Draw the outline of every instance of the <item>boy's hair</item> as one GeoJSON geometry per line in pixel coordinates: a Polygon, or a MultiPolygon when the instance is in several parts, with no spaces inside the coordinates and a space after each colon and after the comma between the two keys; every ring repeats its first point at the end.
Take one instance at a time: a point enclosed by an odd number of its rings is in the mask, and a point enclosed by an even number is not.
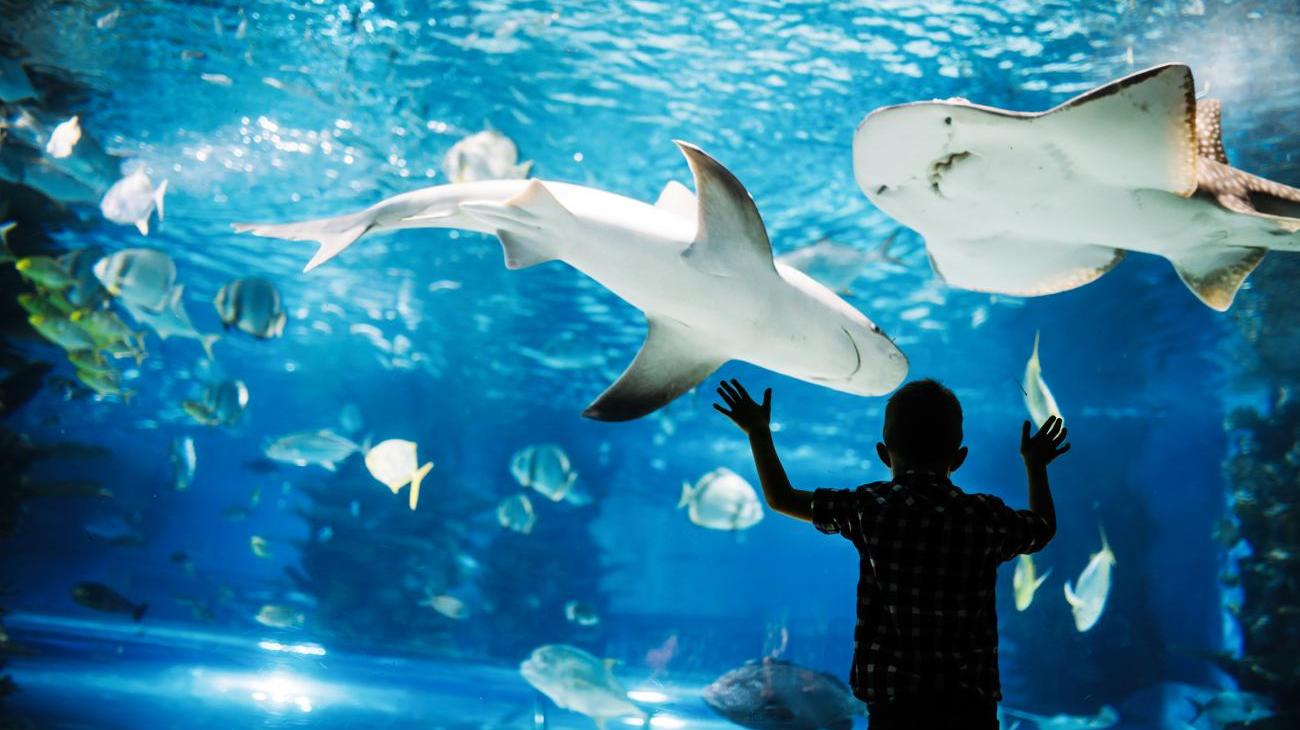
{"type": "Polygon", "coordinates": [[[891,396],[886,406],[883,434],[886,447],[910,465],[943,465],[961,448],[963,436],[961,404],[951,390],[932,378],[908,382],[891,396]]]}

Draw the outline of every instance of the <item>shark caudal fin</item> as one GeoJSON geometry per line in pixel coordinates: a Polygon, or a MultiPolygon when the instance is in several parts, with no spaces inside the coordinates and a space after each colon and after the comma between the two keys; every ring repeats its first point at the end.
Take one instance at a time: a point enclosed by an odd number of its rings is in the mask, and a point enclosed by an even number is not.
{"type": "Polygon", "coordinates": [[[310,271],[334,257],[370,230],[374,224],[373,217],[364,212],[287,224],[254,224],[236,223],[231,226],[237,233],[251,233],[259,236],[289,240],[318,242],[319,249],[303,270],[310,271]]]}

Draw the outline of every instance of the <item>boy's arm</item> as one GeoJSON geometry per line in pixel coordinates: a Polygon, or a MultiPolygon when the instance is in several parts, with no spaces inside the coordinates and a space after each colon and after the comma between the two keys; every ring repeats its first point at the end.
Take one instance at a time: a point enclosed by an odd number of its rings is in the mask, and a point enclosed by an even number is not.
{"type": "Polygon", "coordinates": [[[729,418],[748,435],[762,490],[769,506],[772,510],[803,521],[812,522],[813,492],[795,489],[791,484],[776,451],[770,428],[771,389],[766,389],[762,404],[756,403],[738,381],[734,379],[729,382],[723,381],[716,391],[728,407],[714,404],[714,408],[729,418]]]}
{"type": "Polygon", "coordinates": [[[1060,418],[1053,416],[1048,419],[1034,436],[1029,436],[1030,424],[1027,420],[1023,425],[1020,451],[1026,467],[1028,486],[1029,509],[1045,521],[1049,529],[1048,541],[1056,533],[1056,516],[1047,473],[1047,467],[1049,463],[1070,449],[1070,444],[1064,443],[1068,432],[1060,418]]]}

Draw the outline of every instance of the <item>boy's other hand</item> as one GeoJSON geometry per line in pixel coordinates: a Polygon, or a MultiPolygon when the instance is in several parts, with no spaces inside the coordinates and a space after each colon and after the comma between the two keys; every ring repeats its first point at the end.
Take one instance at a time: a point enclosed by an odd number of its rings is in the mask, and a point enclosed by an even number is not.
{"type": "Polygon", "coordinates": [[[1034,436],[1030,437],[1030,421],[1023,422],[1020,452],[1027,468],[1044,468],[1055,459],[1070,450],[1070,444],[1064,443],[1068,432],[1059,416],[1050,416],[1034,436]]]}
{"type": "Polygon", "coordinates": [[[725,404],[726,408],[719,404],[712,404],[715,409],[730,419],[747,434],[768,430],[770,425],[771,401],[772,392],[770,388],[765,389],[762,404],[755,402],[737,379],[722,381],[716,391],[725,404]]]}

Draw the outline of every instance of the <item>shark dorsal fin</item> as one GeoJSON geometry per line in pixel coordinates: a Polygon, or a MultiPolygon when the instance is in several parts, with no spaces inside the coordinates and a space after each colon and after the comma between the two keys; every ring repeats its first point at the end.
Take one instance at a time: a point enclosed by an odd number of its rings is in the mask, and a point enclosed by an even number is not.
{"type": "Polygon", "coordinates": [[[742,271],[747,273],[764,272],[776,273],[769,239],[758,211],[746,189],[732,173],[697,147],[678,140],[678,146],[686,157],[693,174],[698,202],[696,235],[694,241],[683,253],[683,257],[698,270],[717,276],[730,276],[742,271]]]}
{"type": "Polygon", "coordinates": [[[675,180],[668,182],[662,190],[655,203],[655,207],[665,211],[691,220],[695,220],[698,203],[694,194],[685,185],[675,180]]]}
{"type": "Polygon", "coordinates": [[[1206,98],[1198,101],[1196,107],[1196,129],[1198,152],[1199,157],[1211,159],[1224,164],[1228,164],[1222,141],[1221,111],[1222,105],[1218,99],[1206,98]]]}
{"type": "Polygon", "coordinates": [[[1034,123],[1049,128],[1060,146],[1068,151],[1077,142],[1087,144],[1087,153],[1069,155],[1071,162],[1092,177],[1127,188],[1142,187],[1166,191],[1185,197],[1191,196],[1197,190],[1197,169],[1196,105],[1194,83],[1190,69],[1183,64],[1167,64],[1139,72],[1091,90],[1041,115],[1034,123]],[[1104,133],[1106,144],[1095,144],[1104,133]]]}
{"type": "Polygon", "coordinates": [[[588,406],[583,415],[597,420],[622,421],[638,418],[656,410],[697,385],[715,371],[725,360],[709,353],[698,335],[687,326],[672,319],[649,315],[647,337],[636,357],[617,381],[588,406]]]}

